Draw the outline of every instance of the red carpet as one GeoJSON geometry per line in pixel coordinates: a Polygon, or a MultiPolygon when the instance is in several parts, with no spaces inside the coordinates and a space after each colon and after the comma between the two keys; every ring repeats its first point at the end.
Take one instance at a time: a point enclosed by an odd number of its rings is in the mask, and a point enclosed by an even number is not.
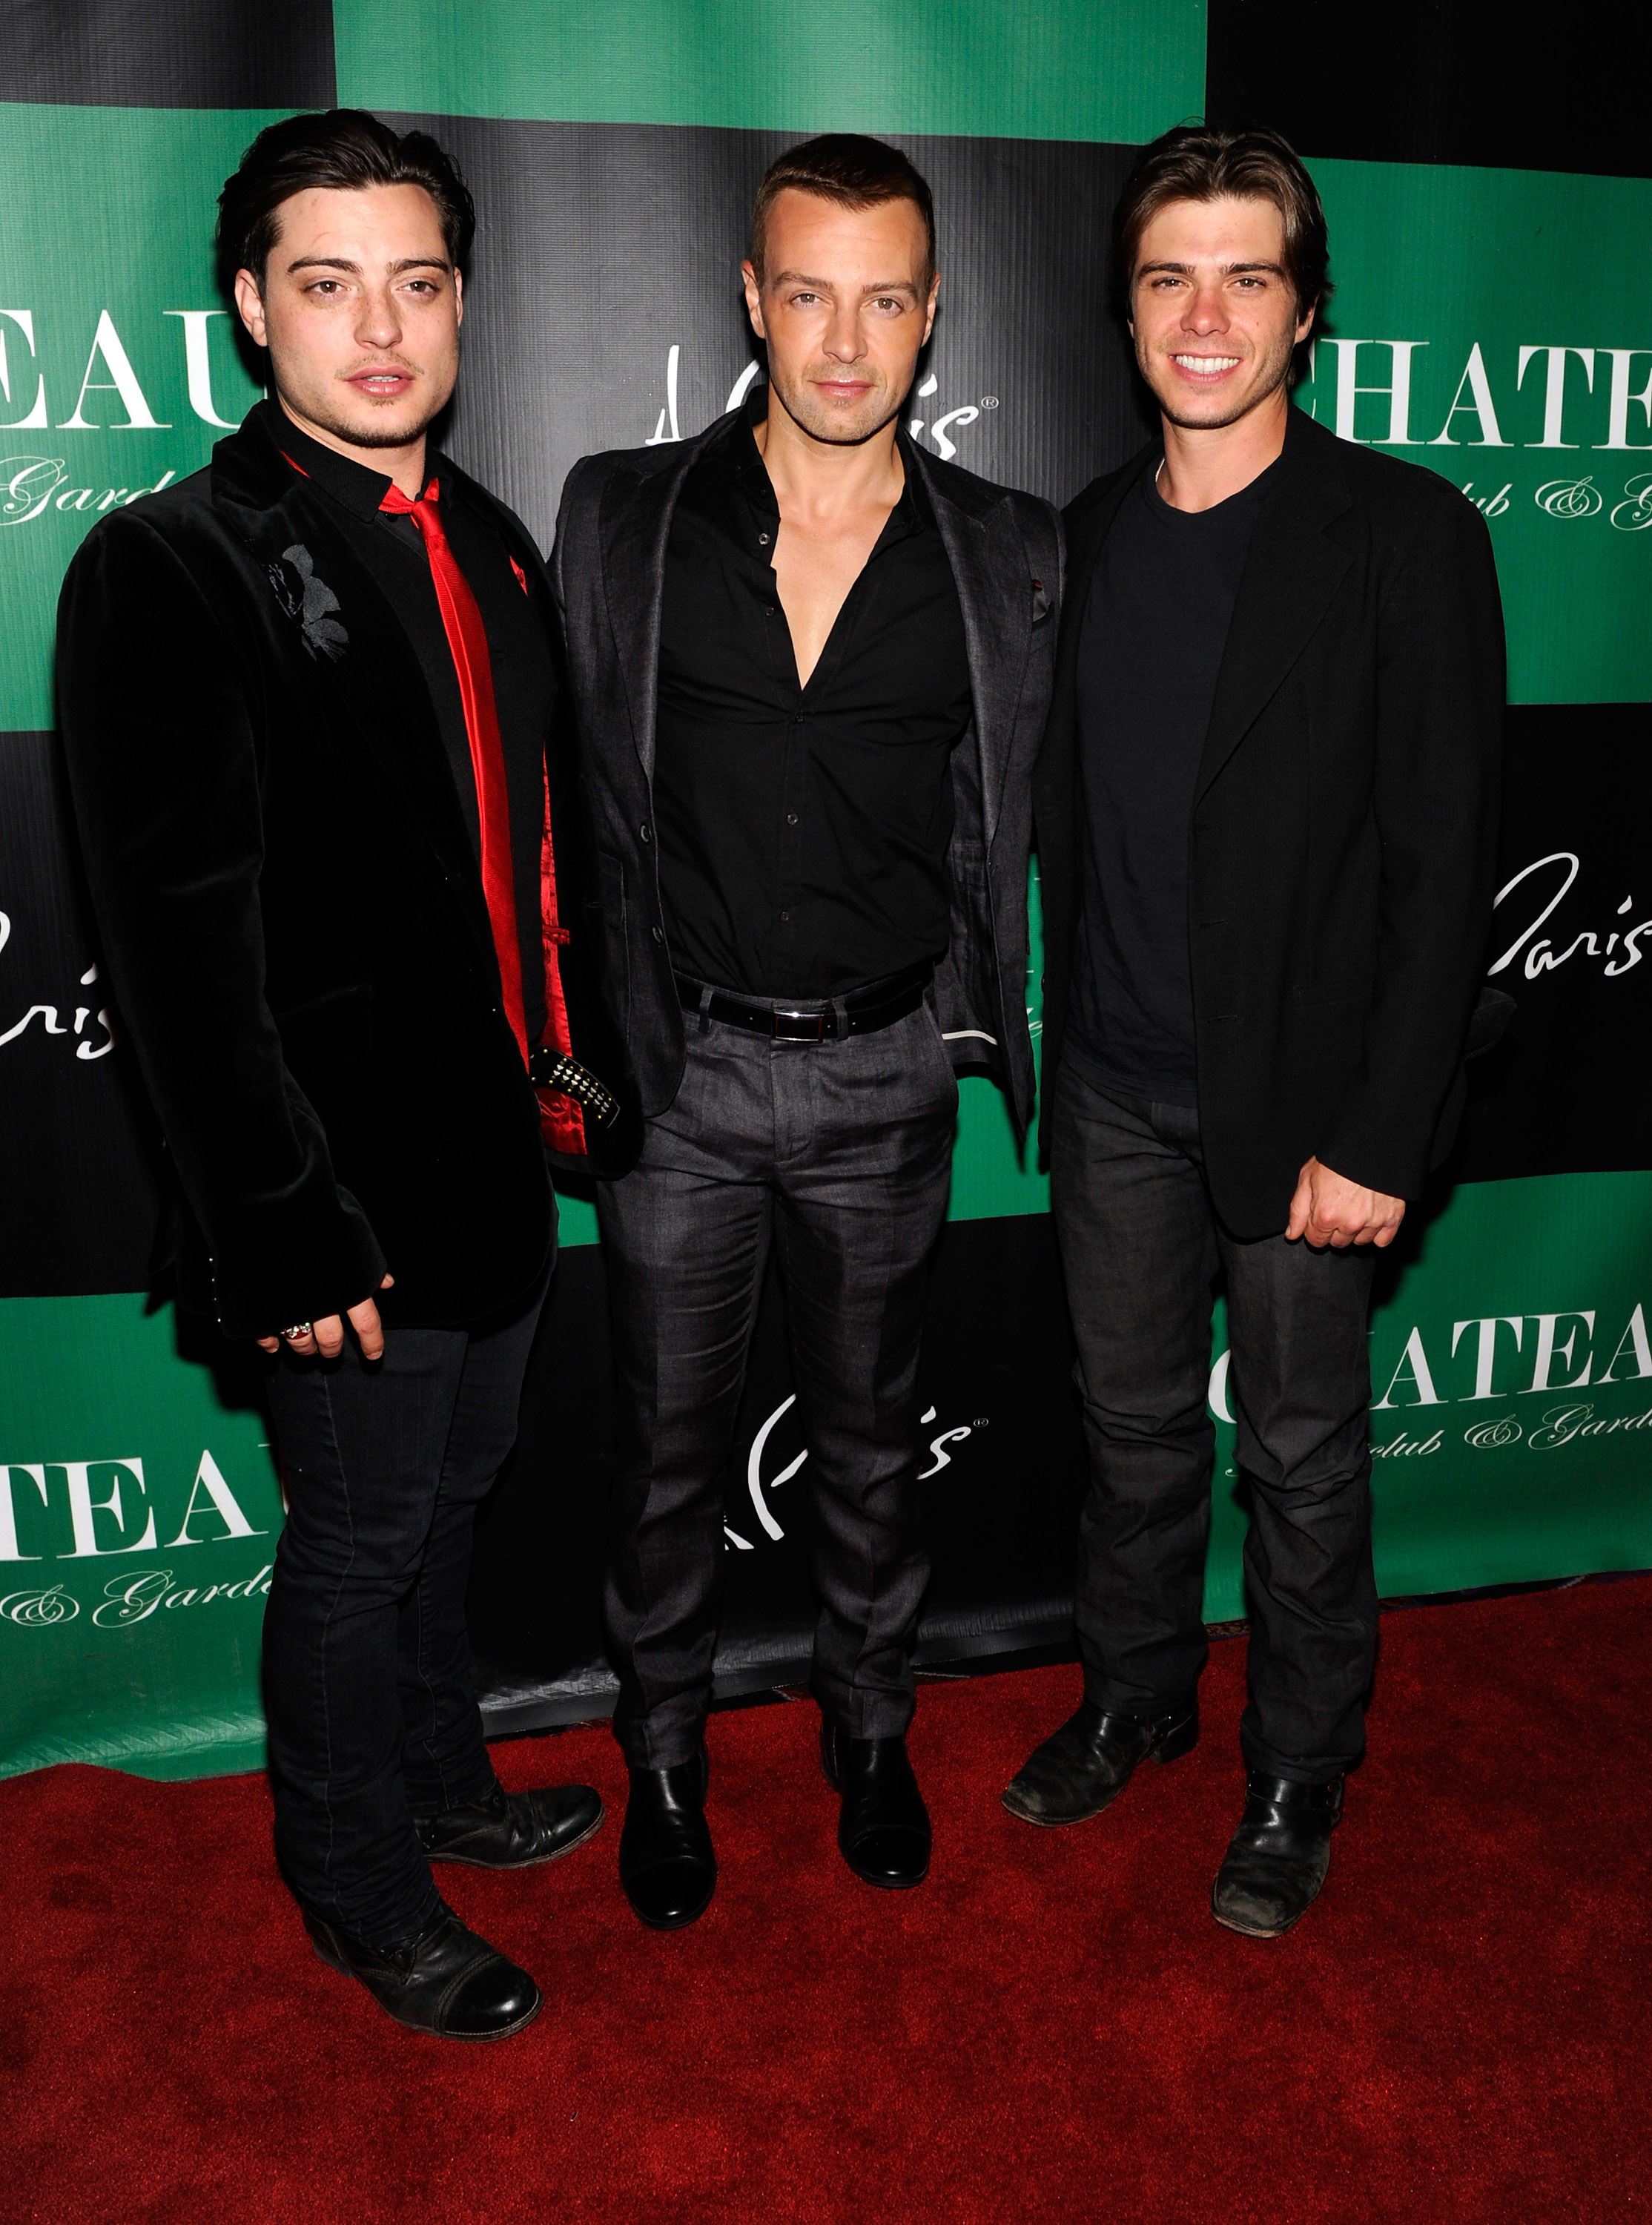
{"type": "Polygon", "coordinates": [[[507,1784],[578,1774],[600,1784],[611,1815],[597,1842],[550,1869],[506,1879],[445,1870],[453,1905],[536,1971],[549,2002],[528,2034],[492,2049],[448,2046],[406,2033],[313,1957],[272,1868],[262,1778],[170,1787],[72,1766],[0,1785],[13,1933],[0,2007],[0,2218],[90,2225],[367,2225],[373,2220],[884,2225],[1088,2221],[1155,2225],[1300,2225],[1388,2219],[1527,2225],[1643,2215],[1652,2140],[1652,1954],[1649,1954],[1647,1622],[1652,1582],[1389,1614],[1367,1766],[1353,1780],[1326,1892],[1297,1932],[1270,1947],[1227,1935],[1207,1915],[1207,1887],[1236,1813],[1244,1644],[1218,1645],[1205,1685],[1206,1739],[1188,1760],[1142,1772],[1111,1816],[1072,1832],[1032,1831],[998,1808],[998,1788],[1077,1696],[1068,1668],[926,1687],[913,1745],[938,1826],[934,1875],[918,1893],[885,1896],[857,1885],[838,1863],[807,1704],[731,1713],[712,1721],[712,1810],[724,1879],[708,1918],[676,1937],[647,1935],[628,1913],[613,1876],[623,1775],[605,1729],[518,1741],[498,1751],[507,1784]]]}

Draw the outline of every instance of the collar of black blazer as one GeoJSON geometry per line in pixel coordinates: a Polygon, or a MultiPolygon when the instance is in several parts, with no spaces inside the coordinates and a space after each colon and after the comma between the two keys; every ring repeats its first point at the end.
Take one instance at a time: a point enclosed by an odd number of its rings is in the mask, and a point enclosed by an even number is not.
{"type": "MultiPolygon", "coordinates": [[[[990,846],[996,830],[1034,622],[1035,591],[1010,492],[928,454],[901,432],[897,434],[904,463],[927,496],[957,584],[970,664],[986,840],[990,846]]],[[[707,449],[732,437],[744,414],[737,409],[688,441],[618,454],[603,497],[600,527],[607,606],[636,745],[645,776],[652,780],[657,718],[657,667],[666,554],[672,519],[683,481],[707,449]]]]}

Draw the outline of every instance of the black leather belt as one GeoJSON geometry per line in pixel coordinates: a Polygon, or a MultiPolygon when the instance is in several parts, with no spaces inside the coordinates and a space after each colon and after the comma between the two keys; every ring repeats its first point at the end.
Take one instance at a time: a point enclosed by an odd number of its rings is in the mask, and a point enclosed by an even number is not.
{"type": "MultiPolygon", "coordinates": [[[[843,1015],[833,1006],[809,1012],[749,1004],[719,992],[713,992],[703,1007],[712,1019],[782,1042],[818,1043],[846,1036],[880,1031],[921,1005],[934,970],[927,964],[894,979],[843,998],[843,1015]]],[[[683,1010],[699,1012],[705,995],[705,986],[679,973],[675,978],[683,1010]]]]}

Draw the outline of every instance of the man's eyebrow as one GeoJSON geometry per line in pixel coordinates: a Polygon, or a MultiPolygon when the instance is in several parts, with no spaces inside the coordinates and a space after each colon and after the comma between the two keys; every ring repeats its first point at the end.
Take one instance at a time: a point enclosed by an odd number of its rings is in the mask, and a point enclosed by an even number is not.
{"type": "MultiPolygon", "coordinates": [[[[288,265],[288,274],[307,269],[331,269],[359,276],[361,265],[348,258],[319,256],[310,256],[295,259],[288,265]]],[[[442,257],[407,257],[389,266],[393,275],[417,269],[434,269],[450,273],[453,266],[442,257]]]]}
{"type": "MultiPolygon", "coordinates": [[[[769,282],[773,285],[800,284],[830,292],[833,290],[830,281],[798,271],[784,270],[775,274],[769,282]]],[[[876,295],[903,291],[916,298],[920,289],[911,279],[901,279],[878,282],[861,288],[863,295],[876,295]]]]}
{"type": "MultiPolygon", "coordinates": [[[[1230,263],[1218,266],[1222,276],[1241,275],[1251,272],[1266,272],[1283,277],[1286,274],[1282,264],[1275,261],[1258,259],[1230,263]]],[[[1140,276],[1161,272],[1192,276],[1195,266],[1188,263],[1167,260],[1158,260],[1139,265],[1136,276],[1140,276]]]]}

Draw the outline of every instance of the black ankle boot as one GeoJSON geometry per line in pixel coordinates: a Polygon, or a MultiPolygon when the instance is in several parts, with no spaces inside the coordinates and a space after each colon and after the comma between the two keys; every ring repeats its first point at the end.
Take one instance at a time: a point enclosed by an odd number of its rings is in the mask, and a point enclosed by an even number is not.
{"type": "Polygon", "coordinates": [[[604,1818],[600,1796],[592,1788],[572,1784],[510,1793],[497,1786],[488,1800],[415,1820],[415,1831],[427,1860],[464,1863],[494,1869],[516,1869],[554,1861],[592,1837],[604,1818]]]}
{"type": "Polygon", "coordinates": [[[823,1721],[820,1740],[821,1759],[827,1781],[841,1796],[838,1843],[846,1863],[864,1882],[887,1889],[907,1889],[921,1884],[928,1871],[932,1844],[930,1820],[908,1756],[904,1736],[851,1740],[823,1721]]]}
{"type": "Polygon", "coordinates": [[[411,2028],[452,2039],[485,2041],[512,2036],[533,2020],[542,2005],[541,1993],[532,1977],[465,1926],[444,1904],[418,1933],[379,1949],[305,1910],[304,1921],[315,1951],[331,1968],[358,1979],[391,2017],[411,2028]]]}
{"type": "Polygon", "coordinates": [[[717,1865],[703,1807],[708,1780],[708,1758],[704,1748],[692,1761],[665,1769],[630,1769],[629,1797],[619,1849],[620,1880],[631,1907],[645,1924],[661,1930],[681,1928],[696,1920],[709,1905],[716,1886],[717,1865]]]}
{"type": "Polygon", "coordinates": [[[1328,1870],[1330,1835],[1342,1812],[1343,1779],[1305,1785],[1253,1772],[1248,1775],[1246,1810],[1212,1886],[1212,1905],[1216,1919],[1229,1929],[1255,1938],[1280,1937],[1300,1919],[1320,1892],[1328,1870]]]}
{"type": "Polygon", "coordinates": [[[1160,1763],[1167,1763],[1190,1753],[1199,1736],[1197,1699],[1159,1716],[1146,1719],[1104,1710],[1086,1701],[1060,1729],[1037,1747],[1002,1796],[1003,1806],[1020,1819],[1042,1826],[1067,1825],[1086,1820],[1102,1811],[1121,1792],[1138,1764],[1150,1754],[1160,1763]]]}

